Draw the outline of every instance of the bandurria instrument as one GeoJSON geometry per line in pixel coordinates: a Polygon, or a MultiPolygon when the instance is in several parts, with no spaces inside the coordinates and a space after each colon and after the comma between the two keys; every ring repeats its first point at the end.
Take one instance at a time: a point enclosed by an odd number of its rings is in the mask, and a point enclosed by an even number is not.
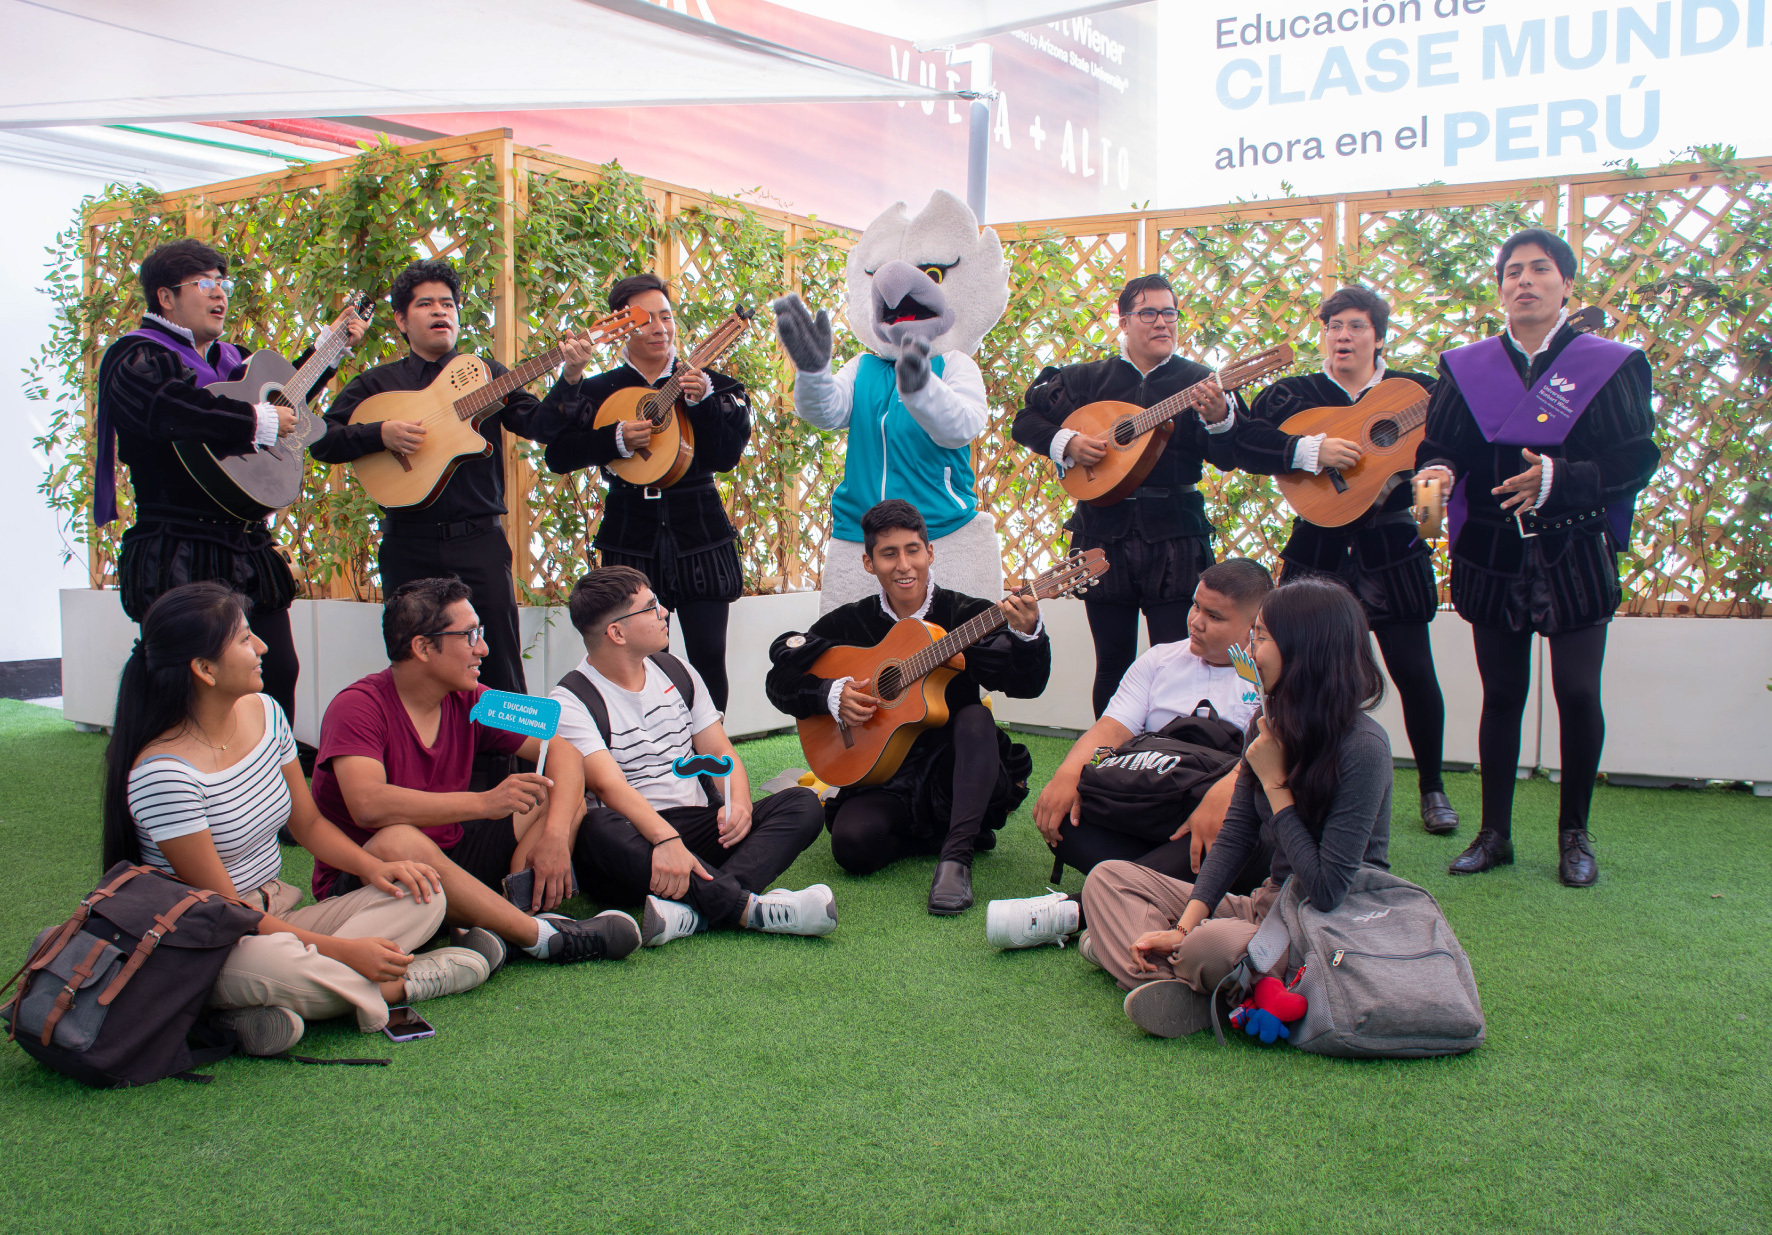
{"type": "MultiPolygon", "coordinates": [[[[427,433],[419,448],[410,456],[384,450],[362,456],[350,465],[364,488],[383,508],[427,506],[436,499],[461,460],[491,453],[493,447],[479,431],[478,423],[500,410],[506,397],[562,363],[562,346],[557,345],[493,379],[486,363],[475,355],[457,355],[423,391],[388,391],[365,398],[353,411],[349,422],[354,425],[397,419],[425,424],[427,433]]],[[[593,343],[609,343],[625,337],[651,320],[648,311],[630,306],[593,322],[588,329],[593,343]]]]}
{"type": "Polygon", "coordinates": [[[242,520],[257,521],[292,504],[299,497],[306,469],[305,448],[324,433],[325,422],[307,408],[306,399],[320,379],[348,346],[347,326],[357,321],[367,322],[373,310],[368,298],[355,290],[346,297],[346,307],[332,325],[330,334],[299,370],[281,354],[264,348],[249,355],[243,377],[206,386],[210,393],[252,404],[269,402],[293,409],[298,423],[294,432],[261,449],[220,454],[207,443],[187,441],[173,443],[174,452],[191,477],[224,509],[242,520]]]}
{"type": "Polygon", "coordinates": [[[1406,378],[1388,378],[1375,385],[1351,406],[1311,408],[1289,417],[1280,427],[1283,432],[1303,436],[1321,434],[1354,442],[1362,453],[1358,461],[1348,469],[1325,468],[1318,474],[1294,470],[1275,477],[1282,495],[1303,520],[1324,527],[1342,527],[1362,517],[1388,492],[1392,476],[1413,470],[1417,447],[1423,441],[1430,391],[1406,378]]]}
{"type": "Polygon", "coordinates": [[[1143,482],[1167,444],[1177,416],[1220,399],[1219,391],[1229,392],[1285,369],[1293,363],[1293,348],[1282,343],[1234,360],[1216,375],[1217,387],[1206,378],[1146,409],[1124,402],[1108,400],[1088,404],[1067,416],[1063,427],[1084,435],[1108,435],[1111,450],[1099,463],[1069,467],[1060,481],[1067,492],[1077,500],[1097,507],[1119,504],[1143,482]]]}
{"type": "MultiPolygon", "coordinates": [[[[678,482],[688,470],[694,455],[694,430],[684,414],[683,389],[676,373],[657,390],[646,386],[627,387],[610,394],[596,411],[594,428],[641,419],[650,420],[654,431],[648,444],[636,450],[631,457],[615,459],[606,466],[622,479],[641,487],[666,488],[678,482]]],[[[700,371],[717,362],[745,333],[755,312],[741,304],[693,351],[688,365],[700,371]]]]}
{"type": "MultiPolygon", "coordinates": [[[[946,684],[964,667],[963,650],[985,639],[1007,623],[1003,609],[994,605],[950,632],[912,617],[898,622],[882,641],[872,647],[834,646],[819,656],[810,671],[824,679],[847,677],[870,680],[869,691],[881,704],[862,726],[845,726],[827,714],[797,721],[798,735],[811,770],[828,785],[881,784],[892,778],[921,731],[946,725],[949,717],[945,697],[946,684]]],[[[1109,567],[1102,549],[1076,552],[1014,593],[1045,599],[1077,593],[1092,585],[1109,567]]]]}

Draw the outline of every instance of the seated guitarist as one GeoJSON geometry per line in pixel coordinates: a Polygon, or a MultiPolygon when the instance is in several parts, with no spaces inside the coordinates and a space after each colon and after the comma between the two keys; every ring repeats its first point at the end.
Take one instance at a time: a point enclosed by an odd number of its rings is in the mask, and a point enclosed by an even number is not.
{"type": "MultiPolygon", "coordinates": [[[[1211,564],[1210,527],[1197,486],[1205,461],[1231,471],[1236,402],[1227,398],[1223,413],[1190,413],[1174,421],[1174,432],[1140,487],[1119,504],[1101,507],[1080,504],[1066,525],[1073,549],[1104,548],[1110,569],[1084,599],[1096,660],[1092,704],[1100,718],[1136,655],[1138,613],[1143,611],[1152,646],[1188,638],[1188,615],[1199,572],[1211,564]]],[[[1064,419],[1087,404],[1111,399],[1145,409],[1213,375],[1207,368],[1176,354],[1178,313],[1173,287],[1162,275],[1152,274],[1130,280],[1119,294],[1117,305],[1122,340],[1119,357],[1043,370],[1029,390],[1011,431],[1015,441],[1066,468],[1100,462],[1110,449],[1107,435],[1081,435],[1063,428],[1064,419]]]]}
{"type": "MultiPolygon", "coordinates": [[[[928,903],[930,914],[957,915],[972,905],[971,866],[974,851],[995,847],[995,832],[1025,797],[1032,760],[1024,747],[1012,744],[981,701],[981,690],[997,690],[1016,698],[1038,697],[1047,686],[1052,652],[1035,599],[1011,595],[1000,603],[1009,625],[965,652],[965,667],[945,687],[949,722],[920,734],[889,782],[839,790],[830,820],[833,856],[852,875],[866,875],[911,854],[939,854],[928,903]]],[[[930,584],[933,555],[923,517],[908,501],[888,498],[863,515],[864,569],[880,583],[879,595],[842,605],[821,617],[807,633],[786,633],[774,641],[765,689],[774,706],[800,719],[827,713],[850,725],[864,724],[880,704],[865,680],[819,678],[810,667],[832,645],[870,646],[882,641],[898,621],[916,617],[951,631],[993,603],[930,584]]]]}
{"type": "MultiPolygon", "coordinates": [[[[195,239],[183,239],[158,246],[141,264],[139,278],[148,308],[139,327],[110,344],[100,363],[97,420],[98,454],[94,492],[94,522],[99,528],[117,518],[114,458],[129,465],[135,500],[135,522],[123,535],[117,571],[123,608],[138,623],[156,599],[174,587],[191,582],[221,581],[249,597],[253,632],[266,644],[262,665],[264,689],[291,722],[299,667],[288,616],[296,585],[265,522],[243,520],[224,509],[187,472],[172,447],[176,441],[202,442],[217,450],[241,453],[269,446],[298,427],[294,412],[270,403],[255,405],[209,393],[204,387],[239,378],[252,349],[222,341],[232,286],[225,256],[195,239]]],[[[348,327],[352,345],[362,337],[361,321],[348,327]]]]}
{"type": "MultiPolygon", "coordinates": [[[[1430,547],[1419,538],[1412,512],[1413,488],[1400,477],[1393,484],[1364,517],[1342,528],[1324,528],[1295,517],[1290,538],[1281,553],[1286,580],[1320,572],[1340,579],[1362,604],[1398,693],[1417,771],[1421,818],[1428,833],[1450,834],[1460,822],[1444,790],[1441,768],[1445,711],[1427,630],[1439,604],[1430,547]]],[[[1268,474],[1352,467],[1362,455],[1357,442],[1319,434],[1304,436],[1283,433],[1278,427],[1291,416],[1314,407],[1353,406],[1364,393],[1388,378],[1404,378],[1432,392],[1433,377],[1388,369],[1383,356],[1391,309],[1384,299],[1361,285],[1344,286],[1322,302],[1316,315],[1323,326],[1323,370],[1319,373],[1290,376],[1273,383],[1256,399],[1236,441],[1237,463],[1245,471],[1268,474]]]]}
{"type": "MultiPolygon", "coordinates": [[[[521,388],[506,397],[503,409],[478,423],[491,453],[462,460],[430,504],[383,511],[377,561],[384,597],[412,580],[455,575],[468,585],[489,646],[478,680],[492,689],[526,691],[509,545],[501,522],[505,512],[503,430],[548,443],[589,415],[580,381],[593,346],[584,338],[562,340],[566,363],[560,379],[543,401],[521,388]]],[[[425,389],[457,355],[461,286],[455,267],[440,258],[413,262],[395,278],[390,294],[396,326],[407,339],[409,355],[357,375],[333,401],[325,416],[329,431],[310,448],[315,459],[340,465],[385,448],[409,455],[420,447],[427,431],[421,423],[396,420],[353,426],[348,422],[357,405],[374,394],[425,389]]],[[[497,361],[483,357],[494,378],[507,372],[497,361]]]]}
{"type": "MultiPolygon", "coordinates": [[[[695,456],[681,480],[666,489],[636,487],[607,470],[609,490],[593,541],[603,565],[622,565],[641,571],[657,589],[660,601],[676,615],[689,661],[706,683],[716,712],[727,707],[726,634],[730,605],[742,595],[743,581],[735,528],[725,511],[715,480],[716,473],[732,471],[741,460],[752,430],[749,400],[743,383],[720,372],[695,370],[678,361],[676,315],[665,283],[656,274],[646,273],[618,280],[607,295],[611,313],[632,305],[651,314],[648,324],[627,339],[624,364],[586,381],[584,397],[593,413],[614,391],[639,386],[662,387],[673,374],[679,374],[695,443],[695,456]]],[[[547,466],[558,475],[586,467],[602,467],[648,446],[652,433],[651,421],[639,418],[599,429],[581,427],[558,438],[546,451],[547,466]]]]}

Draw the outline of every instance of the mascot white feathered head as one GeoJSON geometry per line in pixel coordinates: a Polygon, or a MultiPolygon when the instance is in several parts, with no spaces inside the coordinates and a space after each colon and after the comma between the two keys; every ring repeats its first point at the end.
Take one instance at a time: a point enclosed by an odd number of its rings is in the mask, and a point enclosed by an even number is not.
{"type": "Polygon", "coordinates": [[[898,338],[913,337],[927,339],[935,356],[957,351],[971,356],[1004,312],[1008,299],[1008,267],[998,235],[989,227],[982,229],[966,203],[949,192],[937,190],[920,213],[911,218],[904,202],[897,202],[871,222],[847,256],[847,315],[852,331],[868,349],[887,360],[899,357],[898,338]]]}

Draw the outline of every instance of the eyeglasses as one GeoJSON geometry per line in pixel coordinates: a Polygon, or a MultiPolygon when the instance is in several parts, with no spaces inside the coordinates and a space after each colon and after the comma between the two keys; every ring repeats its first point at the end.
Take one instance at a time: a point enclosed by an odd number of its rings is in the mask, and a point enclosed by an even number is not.
{"type": "Polygon", "coordinates": [[[447,636],[460,636],[466,639],[470,648],[481,642],[487,629],[483,624],[473,628],[462,630],[446,630],[427,633],[424,637],[435,641],[447,636]]]}
{"type": "Polygon", "coordinates": [[[1157,309],[1153,308],[1142,308],[1131,314],[1146,325],[1156,324],[1159,320],[1165,324],[1173,324],[1179,320],[1179,311],[1174,308],[1157,309]]]}
{"type": "Polygon", "coordinates": [[[656,597],[648,605],[610,619],[610,622],[620,621],[633,616],[650,613],[655,613],[662,617],[668,615],[668,610],[656,597]]]}
{"type": "Polygon", "coordinates": [[[231,295],[235,285],[235,280],[227,278],[218,279],[207,277],[202,277],[175,286],[174,290],[188,286],[196,286],[205,293],[212,292],[219,288],[225,295],[231,295]]]}

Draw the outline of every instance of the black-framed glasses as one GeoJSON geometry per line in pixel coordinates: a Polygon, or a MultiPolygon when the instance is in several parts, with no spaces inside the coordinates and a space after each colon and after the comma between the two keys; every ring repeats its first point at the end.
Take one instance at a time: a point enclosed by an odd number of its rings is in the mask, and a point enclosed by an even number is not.
{"type": "Polygon", "coordinates": [[[235,286],[235,280],[228,278],[222,278],[200,277],[175,286],[181,288],[194,285],[207,294],[218,289],[230,296],[235,286]]]}
{"type": "Polygon", "coordinates": [[[478,644],[483,639],[486,629],[485,625],[479,625],[473,628],[462,630],[445,630],[426,633],[424,637],[435,641],[448,636],[458,636],[466,638],[470,648],[478,644]]]}
{"type": "Polygon", "coordinates": [[[655,613],[661,617],[666,616],[669,611],[656,596],[648,605],[610,619],[610,622],[620,621],[633,616],[650,613],[655,613]]]}
{"type": "Polygon", "coordinates": [[[1142,322],[1148,325],[1155,324],[1160,321],[1166,324],[1175,324],[1179,318],[1179,311],[1174,308],[1157,309],[1153,308],[1143,308],[1135,311],[1132,315],[1142,322]]]}

